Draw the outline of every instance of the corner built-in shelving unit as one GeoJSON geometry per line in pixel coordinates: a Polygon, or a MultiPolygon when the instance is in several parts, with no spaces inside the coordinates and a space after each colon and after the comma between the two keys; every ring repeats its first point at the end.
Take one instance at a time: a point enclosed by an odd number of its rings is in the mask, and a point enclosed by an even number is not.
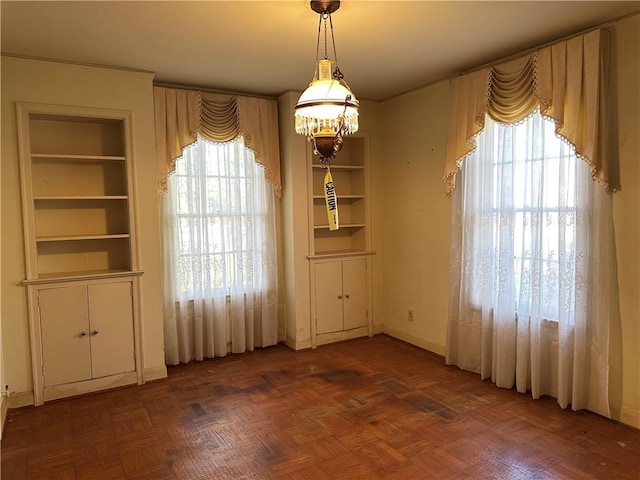
{"type": "Polygon", "coordinates": [[[139,319],[140,305],[138,296],[141,271],[137,261],[134,182],[131,137],[131,112],[124,111],[53,105],[18,103],[17,107],[26,267],[26,285],[29,305],[34,401],[37,406],[49,400],[143,381],[139,319]]]}
{"type": "Polygon", "coordinates": [[[342,148],[329,164],[337,198],[339,222],[339,230],[329,231],[324,192],[324,179],[326,172],[316,157],[310,154],[312,158],[309,178],[310,204],[310,254],[311,310],[312,314],[311,331],[311,347],[324,344],[373,334],[371,307],[371,252],[370,237],[369,186],[369,138],[364,134],[346,137],[342,148]]]}
{"type": "Polygon", "coordinates": [[[368,253],[370,249],[369,235],[368,182],[368,140],[365,136],[345,138],[343,148],[329,164],[336,191],[338,205],[339,223],[340,228],[334,232],[329,230],[323,189],[325,172],[317,157],[313,157],[311,169],[311,216],[312,222],[311,243],[312,257],[316,258],[346,254],[368,253]]]}

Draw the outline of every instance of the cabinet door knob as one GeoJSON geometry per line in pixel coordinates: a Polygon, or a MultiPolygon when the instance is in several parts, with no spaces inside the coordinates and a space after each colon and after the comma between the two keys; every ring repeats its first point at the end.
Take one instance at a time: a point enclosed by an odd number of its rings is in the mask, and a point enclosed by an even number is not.
{"type": "Polygon", "coordinates": [[[344,297],[342,295],[338,295],[337,297],[338,299],[342,299],[344,297]]]}
{"type": "Polygon", "coordinates": [[[98,330],[94,330],[90,333],[94,336],[96,335],[100,332],[98,330]]]}
{"type": "Polygon", "coordinates": [[[350,296],[349,295],[349,294],[346,294],[345,296],[348,300],[350,296]]]}
{"type": "Polygon", "coordinates": [[[83,332],[80,332],[79,336],[81,337],[85,337],[87,334],[87,332],[85,331],[81,331],[83,332]]]}

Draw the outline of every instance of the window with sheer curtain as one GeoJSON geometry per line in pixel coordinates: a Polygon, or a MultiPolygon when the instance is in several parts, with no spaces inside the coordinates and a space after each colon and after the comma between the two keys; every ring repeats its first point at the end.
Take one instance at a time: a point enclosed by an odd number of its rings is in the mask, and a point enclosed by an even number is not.
{"type": "Polygon", "coordinates": [[[470,235],[468,247],[472,264],[482,268],[473,268],[470,285],[470,303],[478,305],[487,304],[494,305],[497,301],[493,296],[506,291],[513,299],[513,310],[520,315],[528,316],[532,310],[547,321],[558,321],[564,309],[571,319],[574,315],[575,297],[581,293],[584,264],[579,261],[583,256],[576,238],[589,211],[588,197],[578,197],[578,184],[582,190],[588,190],[591,182],[588,166],[584,162],[580,164],[572,148],[555,135],[553,122],[536,115],[519,124],[506,127],[487,118],[485,131],[478,139],[478,149],[471,162],[466,163],[463,176],[473,178],[474,182],[465,182],[465,225],[470,235]]]}
{"type": "Polygon", "coordinates": [[[166,349],[167,363],[174,363],[225,355],[228,351],[239,352],[277,343],[277,298],[275,202],[271,187],[265,179],[264,168],[256,163],[253,152],[246,147],[241,136],[232,142],[214,143],[201,139],[183,150],[183,155],[176,163],[176,170],[168,179],[168,192],[163,198],[163,241],[165,253],[165,310],[166,328],[172,331],[166,349]]]}
{"type": "Polygon", "coordinates": [[[462,164],[453,198],[452,284],[447,349],[447,361],[492,379],[498,386],[532,392],[534,399],[544,395],[555,396],[562,407],[584,408],[587,398],[605,396],[602,402],[606,405],[606,384],[590,383],[584,373],[607,367],[592,364],[589,358],[607,351],[608,288],[613,244],[610,197],[601,185],[593,181],[588,164],[576,156],[574,148],[556,135],[554,122],[536,112],[517,124],[503,125],[486,116],[484,131],[476,137],[477,148],[462,164]]]}
{"type": "Polygon", "coordinates": [[[609,417],[610,334],[619,322],[616,258],[612,214],[612,195],[620,186],[617,164],[608,147],[608,31],[598,29],[539,48],[532,53],[453,78],[450,82],[450,98],[444,180],[447,194],[452,196],[450,303],[447,327],[446,362],[477,373],[501,387],[530,391],[534,398],[551,394],[562,408],[587,409],[609,417]]]}

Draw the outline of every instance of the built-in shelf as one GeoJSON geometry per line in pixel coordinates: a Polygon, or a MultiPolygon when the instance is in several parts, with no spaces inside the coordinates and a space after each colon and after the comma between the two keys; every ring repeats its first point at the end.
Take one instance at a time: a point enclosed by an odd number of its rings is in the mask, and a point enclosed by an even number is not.
{"type": "MultiPolygon", "coordinates": [[[[347,200],[348,199],[362,199],[366,198],[365,195],[336,195],[336,196],[338,200],[343,199],[347,200]]],[[[323,195],[314,195],[313,198],[315,200],[325,200],[325,196],[323,195]]]]}
{"type": "Polygon", "coordinates": [[[122,156],[102,155],[89,155],[67,154],[36,154],[32,153],[31,156],[32,159],[58,159],[75,160],[98,161],[125,161],[126,157],[122,156]]]}
{"type": "Polygon", "coordinates": [[[131,236],[128,234],[107,234],[103,235],[78,235],[56,236],[40,237],[36,237],[36,242],[52,242],[69,241],[92,240],[116,239],[123,238],[128,238],[131,236]]]}
{"type": "Polygon", "coordinates": [[[64,272],[60,272],[49,274],[42,274],[37,278],[24,280],[24,285],[33,285],[50,283],[54,280],[57,282],[66,282],[82,280],[90,280],[106,278],[134,277],[141,276],[144,272],[140,270],[133,271],[124,269],[105,269],[103,270],[80,271],[64,272]]]}
{"type": "Polygon", "coordinates": [[[79,108],[22,104],[20,108],[21,161],[25,218],[25,237],[28,252],[27,277],[40,279],[77,278],[87,271],[92,278],[102,273],[130,271],[134,269],[132,258],[133,207],[129,191],[131,170],[127,132],[128,112],[113,113],[79,108]]]}
{"type": "Polygon", "coordinates": [[[333,251],[321,251],[317,252],[313,255],[309,255],[308,258],[313,260],[326,259],[348,257],[353,257],[374,255],[376,253],[372,251],[339,250],[333,251]]]}
{"type": "Polygon", "coordinates": [[[310,230],[312,248],[310,253],[313,258],[319,252],[347,252],[352,253],[368,251],[370,234],[368,226],[369,219],[368,200],[369,187],[368,182],[368,139],[365,135],[345,136],[343,147],[329,164],[335,190],[338,207],[339,229],[329,230],[324,191],[324,181],[326,170],[316,157],[312,157],[310,176],[311,181],[309,194],[311,223],[310,230]]]}
{"type": "Polygon", "coordinates": [[[37,196],[33,197],[33,201],[60,201],[69,200],[73,201],[94,200],[127,200],[129,196],[125,195],[113,195],[77,196],[73,196],[58,195],[54,196],[37,196]]]}
{"type": "MultiPolygon", "coordinates": [[[[366,226],[364,223],[356,224],[342,224],[342,222],[339,226],[340,229],[345,228],[362,228],[366,226]]],[[[314,225],[313,228],[316,229],[322,229],[329,230],[329,226],[330,225],[327,224],[323,225],[314,225]]]]}

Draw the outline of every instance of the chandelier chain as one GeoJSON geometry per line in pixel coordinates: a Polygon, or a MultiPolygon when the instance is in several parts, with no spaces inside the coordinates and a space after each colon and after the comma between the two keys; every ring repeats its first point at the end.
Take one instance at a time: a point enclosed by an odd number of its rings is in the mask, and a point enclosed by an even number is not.
{"type": "Polygon", "coordinates": [[[322,16],[323,21],[324,25],[324,60],[328,59],[328,55],[327,34],[327,16],[330,20],[330,14],[324,13],[322,16]]]}
{"type": "Polygon", "coordinates": [[[343,79],[343,75],[339,68],[338,60],[337,56],[337,52],[335,44],[335,39],[331,15],[329,13],[329,19],[331,31],[331,35],[334,57],[335,62],[336,66],[335,69],[333,73],[333,77],[338,80],[342,80],[343,79]]]}
{"type": "Polygon", "coordinates": [[[319,16],[318,30],[317,35],[316,54],[316,63],[318,62],[319,58],[320,41],[321,31],[322,20],[322,16],[319,16]]]}

